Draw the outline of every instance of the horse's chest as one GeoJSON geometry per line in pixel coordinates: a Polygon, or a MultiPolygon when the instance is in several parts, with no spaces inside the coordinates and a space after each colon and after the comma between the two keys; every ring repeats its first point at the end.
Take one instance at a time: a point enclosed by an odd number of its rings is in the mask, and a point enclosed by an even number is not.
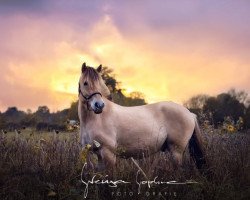
{"type": "Polygon", "coordinates": [[[84,145],[93,143],[92,142],[91,131],[90,131],[84,127],[81,127],[81,138],[83,146],[84,145]]]}
{"type": "Polygon", "coordinates": [[[95,130],[88,129],[84,129],[82,133],[85,145],[86,144],[92,144],[94,139],[95,141],[98,137],[98,135],[95,130]]]}

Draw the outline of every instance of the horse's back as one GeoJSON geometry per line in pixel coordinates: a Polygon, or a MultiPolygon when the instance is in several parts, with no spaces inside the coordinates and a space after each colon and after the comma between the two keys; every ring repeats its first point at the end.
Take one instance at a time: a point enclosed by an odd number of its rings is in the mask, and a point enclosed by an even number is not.
{"type": "Polygon", "coordinates": [[[139,110],[144,110],[152,114],[156,117],[160,117],[159,118],[163,117],[164,119],[165,120],[175,122],[181,123],[179,122],[188,123],[193,122],[194,114],[189,111],[188,109],[181,105],[173,102],[171,101],[163,101],[161,102],[150,104],[145,105],[141,106],[133,107],[130,108],[134,108],[139,112],[141,111],[139,110]]]}
{"type": "Polygon", "coordinates": [[[194,114],[189,111],[188,109],[181,105],[170,101],[166,101],[162,102],[156,103],[159,111],[163,113],[165,117],[167,117],[168,120],[175,121],[179,121],[180,123],[180,119],[182,122],[183,120],[187,122],[188,121],[190,120],[193,121],[194,114]]]}

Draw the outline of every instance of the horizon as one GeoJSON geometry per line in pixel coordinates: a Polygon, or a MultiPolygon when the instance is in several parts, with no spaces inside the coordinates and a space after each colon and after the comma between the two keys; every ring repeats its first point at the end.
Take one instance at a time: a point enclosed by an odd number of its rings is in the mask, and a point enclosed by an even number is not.
{"type": "Polygon", "coordinates": [[[250,94],[250,62],[249,58],[250,46],[250,27],[246,25],[250,23],[250,2],[244,1],[223,1],[207,0],[200,2],[194,0],[177,2],[155,1],[145,0],[142,5],[140,1],[99,1],[83,2],[78,0],[70,1],[35,1],[25,0],[21,2],[17,0],[10,1],[0,1],[0,25],[1,29],[0,48],[0,72],[2,76],[0,83],[1,90],[0,97],[0,111],[4,111],[9,107],[15,106],[21,110],[31,109],[33,112],[40,106],[46,105],[53,112],[70,107],[71,102],[77,100],[77,94],[78,82],[83,62],[96,67],[101,64],[114,70],[117,80],[121,82],[121,87],[126,89],[126,94],[134,91],[143,92],[148,103],[166,100],[181,103],[198,94],[207,94],[213,96],[231,89],[243,90],[250,94]]]}
{"type": "MultiPolygon", "coordinates": [[[[5,112],[10,108],[16,107],[18,111],[21,111],[27,113],[30,111],[32,112],[30,113],[35,113],[40,106],[47,106],[50,112],[50,113],[54,113],[62,111],[66,109],[70,109],[70,104],[74,102],[73,100],[69,105],[68,107],[65,107],[59,110],[51,110],[49,106],[45,105],[38,105],[37,108],[33,109],[33,110],[29,108],[28,108],[24,110],[25,109],[20,109],[20,108],[14,105],[12,106],[7,107],[4,111],[2,110],[0,110],[0,113],[4,113],[5,112]]],[[[214,95],[215,96],[208,95],[209,98],[210,97],[215,97],[221,94],[227,93],[227,95],[230,91],[234,90],[236,92],[246,92],[243,90],[240,91],[234,88],[231,88],[230,90],[219,93],[214,95]]],[[[189,100],[193,97],[196,97],[194,96],[191,97],[184,102],[180,104],[184,105],[188,100],[189,100]]],[[[242,103],[246,106],[244,107],[248,107],[249,105],[250,104],[246,104],[242,103]]],[[[146,101],[146,104],[149,104],[149,102],[147,102],[147,99],[143,99],[146,101]]],[[[205,94],[197,94],[200,95],[206,95],[208,94],[203,93],[205,94]]],[[[247,97],[249,100],[249,94],[247,93],[248,96],[247,97]]],[[[78,101],[78,100],[79,99],[75,100],[78,101]]]]}

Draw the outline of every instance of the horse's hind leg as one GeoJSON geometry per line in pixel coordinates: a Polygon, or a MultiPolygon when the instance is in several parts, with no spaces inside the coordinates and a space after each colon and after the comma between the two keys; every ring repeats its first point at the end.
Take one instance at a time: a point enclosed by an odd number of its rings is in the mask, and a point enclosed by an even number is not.
{"type": "Polygon", "coordinates": [[[171,150],[170,151],[173,161],[175,168],[179,168],[182,167],[183,161],[183,152],[175,149],[171,150]]]}
{"type": "Polygon", "coordinates": [[[171,158],[174,166],[175,168],[179,168],[182,167],[183,159],[183,155],[185,148],[182,148],[182,147],[172,143],[166,141],[164,144],[165,144],[165,151],[167,151],[171,154],[171,158]]]}

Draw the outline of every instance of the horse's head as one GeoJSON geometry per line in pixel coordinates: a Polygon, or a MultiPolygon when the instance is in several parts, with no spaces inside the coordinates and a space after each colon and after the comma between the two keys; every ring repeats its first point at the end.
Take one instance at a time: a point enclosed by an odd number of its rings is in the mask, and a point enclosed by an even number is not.
{"type": "Polygon", "coordinates": [[[102,112],[105,105],[104,102],[103,97],[107,97],[111,94],[108,88],[105,84],[100,74],[102,70],[102,65],[100,65],[96,70],[92,67],[87,66],[86,63],[83,63],[82,68],[82,73],[79,82],[79,101],[80,101],[84,102],[87,107],[88,110],[93,111],[97,114],[103,113],[102,112]]]}

